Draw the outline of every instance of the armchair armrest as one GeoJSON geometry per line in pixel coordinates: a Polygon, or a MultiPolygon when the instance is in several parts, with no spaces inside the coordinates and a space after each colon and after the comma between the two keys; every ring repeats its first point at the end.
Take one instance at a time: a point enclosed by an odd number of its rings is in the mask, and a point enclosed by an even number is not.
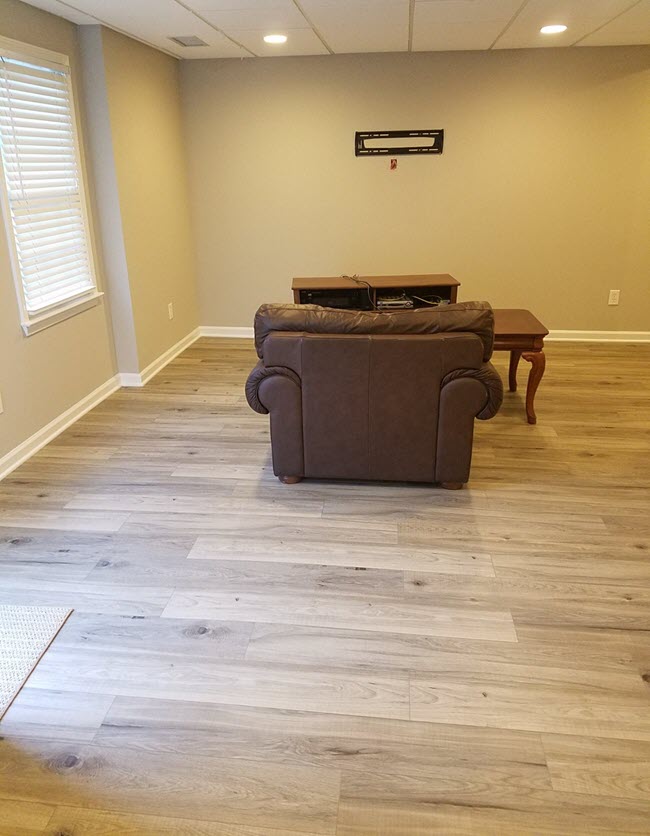
{"type": "Polygon", "coordinates": [[[454,380],[465,377],[477,379],[485,385],[486,395],[486,402],[482,409],[477,413],[476,417],[482,420],[490,419],[498,412],[503,400],[503,385],[499,374],[490,362],[485,362],[477,369],[456,369],[446,375],[442,381],[442,387],[454,380]]]}
{"type": "Polygon", "coordinates": [[[278,375],[286,377],[293,381],[300,388],[301,382],[297,374],[288,368],[279,366],[272,366],[266,367],[261,359],[256,365],[251,372],[246,382],[245,389],[246,398],[249,405],[253,410],[261,414],[268,414],[269,410],[261,401],[259,395],[259,387],[264,380],[270,377],[278,375]]]}
{"type": "Polygon", "coordinates": [[[300,377],[292,370],[283,366],[265,366],[261,360],[252,370],[246,382],[245,391],[247,400],[252,409],[261,414],[270,414],[273,464],[274,473],[283,480],[298,481],[304,476],[304,457],[302,419],[302,389],[300,377]]]}

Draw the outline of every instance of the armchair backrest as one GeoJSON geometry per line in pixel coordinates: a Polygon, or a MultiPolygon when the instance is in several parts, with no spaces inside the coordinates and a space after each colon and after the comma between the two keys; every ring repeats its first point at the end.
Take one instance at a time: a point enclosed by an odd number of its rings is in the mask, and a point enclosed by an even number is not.
{"type": "Polygon", "coordinates": [[[254,325],[256,350],[259,358],[263,357],[264,344],[270,333],[279,331],[288,332],[304,332],[314,334],[365,334],[420,335],[438,333],[473,333],[479,337],[483,346],[483,359],[486,363],[491,358],[494,340],[494,317],[492,307],[486,302],[466,302],[454,304],[408,310],[386,311],[361,311],[325,308],[317,305],[273,304],[262,305],[256,313],[254,325]]]}
{"type": "Polygon", "coordinates": [[[300,383],[304,475],[325,478],[370,479],[435,482],[440,448],[448,447],[446,455],[455,457],[470,448],[474,416],[486,405],[485,388],[474,381],[454,384],[455,400],[464,399],[467,407],[461,416],[442,403],[444,378],[460,369],[480,370],[493,345],[493,313],[487,303],[467,303],[434,310],[383,313],[330,310],[311,306],[263,306],[255,319],[257,344],[265,369],[288,369],[300,383]]]}

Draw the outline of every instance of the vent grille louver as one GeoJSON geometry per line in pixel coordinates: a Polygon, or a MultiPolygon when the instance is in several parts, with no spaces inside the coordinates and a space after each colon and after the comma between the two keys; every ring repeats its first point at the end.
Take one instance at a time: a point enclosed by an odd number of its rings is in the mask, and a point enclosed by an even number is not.
{"type": "Polygon", "coordinates": [[[196,47],[205,46],[209,45],[197,36],[191,35],[185,36],[170,36],[169,39],[173,41],[179,45],[185,47],[196,47]]]}

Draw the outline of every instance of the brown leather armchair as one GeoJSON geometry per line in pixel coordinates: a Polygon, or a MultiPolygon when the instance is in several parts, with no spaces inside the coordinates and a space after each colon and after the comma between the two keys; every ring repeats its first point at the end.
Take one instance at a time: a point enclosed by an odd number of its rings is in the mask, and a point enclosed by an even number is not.
{"type": "Polygon", "coordinates": [[[474,418],[493,418],[502,403],[503,391],[501,379],[489,361],[493,349],[494,319],[489,303],[469,302],[427,309],[387,312],[337,310],[311,305],[274,304],[261,306],[255,317],[255,343],[260,360],[247,379],[246,394],[249,405],[260,414],[270,413],[274,474],[289,484],[304,478],[437,482],[448,488],[458,488],[468,481],[471,461],[474,418]]]}

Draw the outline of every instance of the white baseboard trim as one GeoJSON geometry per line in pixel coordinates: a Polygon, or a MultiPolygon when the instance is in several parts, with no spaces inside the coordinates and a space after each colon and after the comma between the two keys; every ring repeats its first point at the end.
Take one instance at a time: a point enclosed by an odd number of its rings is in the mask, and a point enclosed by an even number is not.
{"type": "MultiPolygon", "coordinates": [[[[607,342],[650,342],[650,332],[636,331],[591,331],[569,330],[551,330],[546,340],[551,341],[607,342]]],[[[254,334],[252,327],[206,326],[201,326],[199,330],[201,337],[209,337],[252,338],[254,334]]]]}
{"type": "Polygon", "coordinates": [[[201,334],[201,329],[196,328],[173,346],[166,351],[139,373],[122,373],[118,374],[120,386],[129,388],[134,387],[142,387],[175,358],[198,339],[201,334]]]}
{"type": "Polygon", "coordinates": [[[144,384],[141,375],[136,373],[119,373],[118,376],[119,382],[121,387],[125,387],[129,388],[134,387],[142,387],[144,384]]]}
{"type": "Polygon", "coordinates": [[[631,343],[646,342],[650,342],[650,331],[591,331],[569,330],[551,330],[546,340],[551,341],[599,342],[626,342],[631,343]]]}
{"type": "Polygon", "coordinates": [[[71,425],[121,387],[142,387],[156,374],[197,339],[200,334],[200,329],[196,328],[145,368],[141,373],[118,373],[45,426],[0,459],[0,481],[8,475],[71,425]]]}
{"type": "Polygon", "coordinates": [[[120,388],[119,376],[117,374],[79,401],[0,459],[0,481],[88,412],[120,388]]]}
{"type": "Polygon", "coordinates": [[[253,327],[210,326],[201,326],[199,330],[202,337],[217,337],[240,338],[254,338],[254,331],[253,327]]]}

